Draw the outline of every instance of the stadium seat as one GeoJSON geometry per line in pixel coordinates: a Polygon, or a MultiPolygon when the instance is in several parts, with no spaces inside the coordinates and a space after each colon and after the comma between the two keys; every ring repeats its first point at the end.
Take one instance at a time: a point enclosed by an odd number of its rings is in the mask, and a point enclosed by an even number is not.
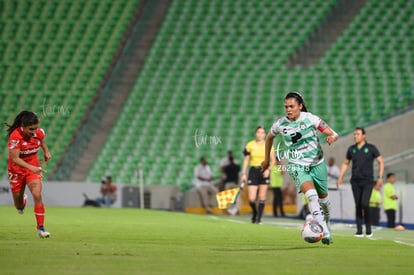
{"type": "MultiPolygon", "coordinates": [[[[123,1],[124,4],[114,5],[106,1],[75,1],[7,1],[2,4],[2,12],[0,16],[2,40],[0,44],[0,97],[7,99],[1,101],[0,118],[10,123],[19,110],[27,109],[35,111],[42,121],[42,127],[46,128],[48,145],[53,155],[48,170],[54,169],[61,155],[73,136],[78,125],[101,80],[123,32],[137,4],[138,0],[131,0],[123,1]],[[96,18],[105,18],[105,27],[101,28],[102,22],[96,18]],[[111,36],[106,33],[116,32],[118,35],[111,36]],[[63,108],[70,111],[64,113],[63,108]],[[66,123],[56,123],[62,120],[66,123]]],[[[2,167],[6,165],[7,159],[3,158],[1,162],[2,167]]],[[[4,177],[7,170],[3,169],[1,173],[4,177]]],[[[3,149],[4,155],[8,152],[3,149]]]]}

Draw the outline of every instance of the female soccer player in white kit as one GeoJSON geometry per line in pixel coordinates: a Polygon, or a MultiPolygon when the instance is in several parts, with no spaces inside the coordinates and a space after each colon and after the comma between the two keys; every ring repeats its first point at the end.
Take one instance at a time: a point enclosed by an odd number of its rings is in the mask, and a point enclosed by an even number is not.
{"type": "Polygon", "coordinates": [[[277,120],[273,125],[266,139],[265,151],[265,159],[262,164],[262,169],[266,169],[269,165],[270,153],[274,137],[278,134],[282,134],[286,149],[283,153],[275,152],[282,158],[288,158],[288,164],[285,168],[293,180],[298,190],[304,193],[307,199],[310,212],[313,216],[324,228],[324,234],[321,242],[328,245],[333,243],[332,235],[329,228],[329,212],[330,204],[328,196],[327,173],[327,168],[317,134],[317,129],[327,136],[326,141],[330,145],[338,139],[338,134],[334,131],[319,117],[308,112],[303,99],[299,93],[291,92],[286,95],[284,101],[284,105],[286,116],[277,120]]]}

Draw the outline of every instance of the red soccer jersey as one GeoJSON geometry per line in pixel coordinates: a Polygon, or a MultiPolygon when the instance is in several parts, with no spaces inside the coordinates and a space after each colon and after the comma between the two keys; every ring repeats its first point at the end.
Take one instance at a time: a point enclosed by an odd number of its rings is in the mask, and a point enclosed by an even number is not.
{"type": "MultiPolygon", "coordinates": [[[[37,129],[34,136],[29,138],[25,138],[22,131],[21,126],[12,132],[9,138],[8,143],[8,149],[20,149],[20,158],[32,165],[40,167],[40,163],[38,159],[37,154],[41,146],[41,144],[45,136],[44,130],[40,128],[37,129]]],[[[9,153],[8,164],[8,170],[17,173],[26,169],[14,163],[9,153]]]]}

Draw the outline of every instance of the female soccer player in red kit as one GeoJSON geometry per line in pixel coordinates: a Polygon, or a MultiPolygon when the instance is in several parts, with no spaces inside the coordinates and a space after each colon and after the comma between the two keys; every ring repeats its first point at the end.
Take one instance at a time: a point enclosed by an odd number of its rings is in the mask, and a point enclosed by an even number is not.
{"type": "Polygon", "coordinates": [[[44,225],[45,208],[43,203],[41,194],[42,188],[42,169],[37,154],[41,147],[44,153],[44,158],[46,165],[51,157],[47,147],[44,141],[45,133],[43,129],[39,128],[40,121],[35,113],[28,111],[22,111],[16,117],[12,125],[7,124],[9,157],[8,160],[8,173],[13,196],[14,204],[19,213],[22,214],[26,205],[26,196],[24,193],[27,185],[33,197],[34,205],[34,212],[37,223],[38,234],[40,238],[48,238],[51,234],[45,230],[44,225]]]}

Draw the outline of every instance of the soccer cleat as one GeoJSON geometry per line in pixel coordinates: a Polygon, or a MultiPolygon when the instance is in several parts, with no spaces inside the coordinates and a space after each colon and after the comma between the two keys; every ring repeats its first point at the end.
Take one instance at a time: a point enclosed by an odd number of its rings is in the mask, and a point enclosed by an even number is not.
{"type": "Polygon", "coordinates": [[[329,245],[334,243],[333,242],[332,236],[330,232],[324,232],[322,240],[321,240],[323,244],[329,245]]]}
{"type": "Polygon", "coordinates": [[[24,212],[25,207],[27,203],[27,196],[28,195],[24,194],[23,201],[23,208],[21,209],[16,210],[18,211],[18,214],[22,215],[24,212]]]}
{"type": "Polygon", "coordinates": [[[253,213],[251,220],[251,221],[254,225],[256,222],[256,213],[253,213]]]}
{"type": "Polygon", "coordinates": [[[354,233],[354,237],[361,238],[365,236],[361,233],[356,233],[355,235],[354,233]]]}
{"type": "Polygon", "coordinates": [[[368,238],[372,238],[373,237],[373,233],[369,233],[371,234],[366,234],[367,239],[368,238]]]}
{"type": "Polygon", "coordinates": [[[48,238],[50,237],[50,233],[46,231],[45,230],[43,226],[41,226],[40,228],[39,226],[38,233],[39,238],[48,238]]]}
{"type": "Polygon", "coordinates": [[[328,245],[333,244],[333,240],[331,230],[328,224],[326,224],[328,230],[323,233],[322,243],[328,245]]]}

